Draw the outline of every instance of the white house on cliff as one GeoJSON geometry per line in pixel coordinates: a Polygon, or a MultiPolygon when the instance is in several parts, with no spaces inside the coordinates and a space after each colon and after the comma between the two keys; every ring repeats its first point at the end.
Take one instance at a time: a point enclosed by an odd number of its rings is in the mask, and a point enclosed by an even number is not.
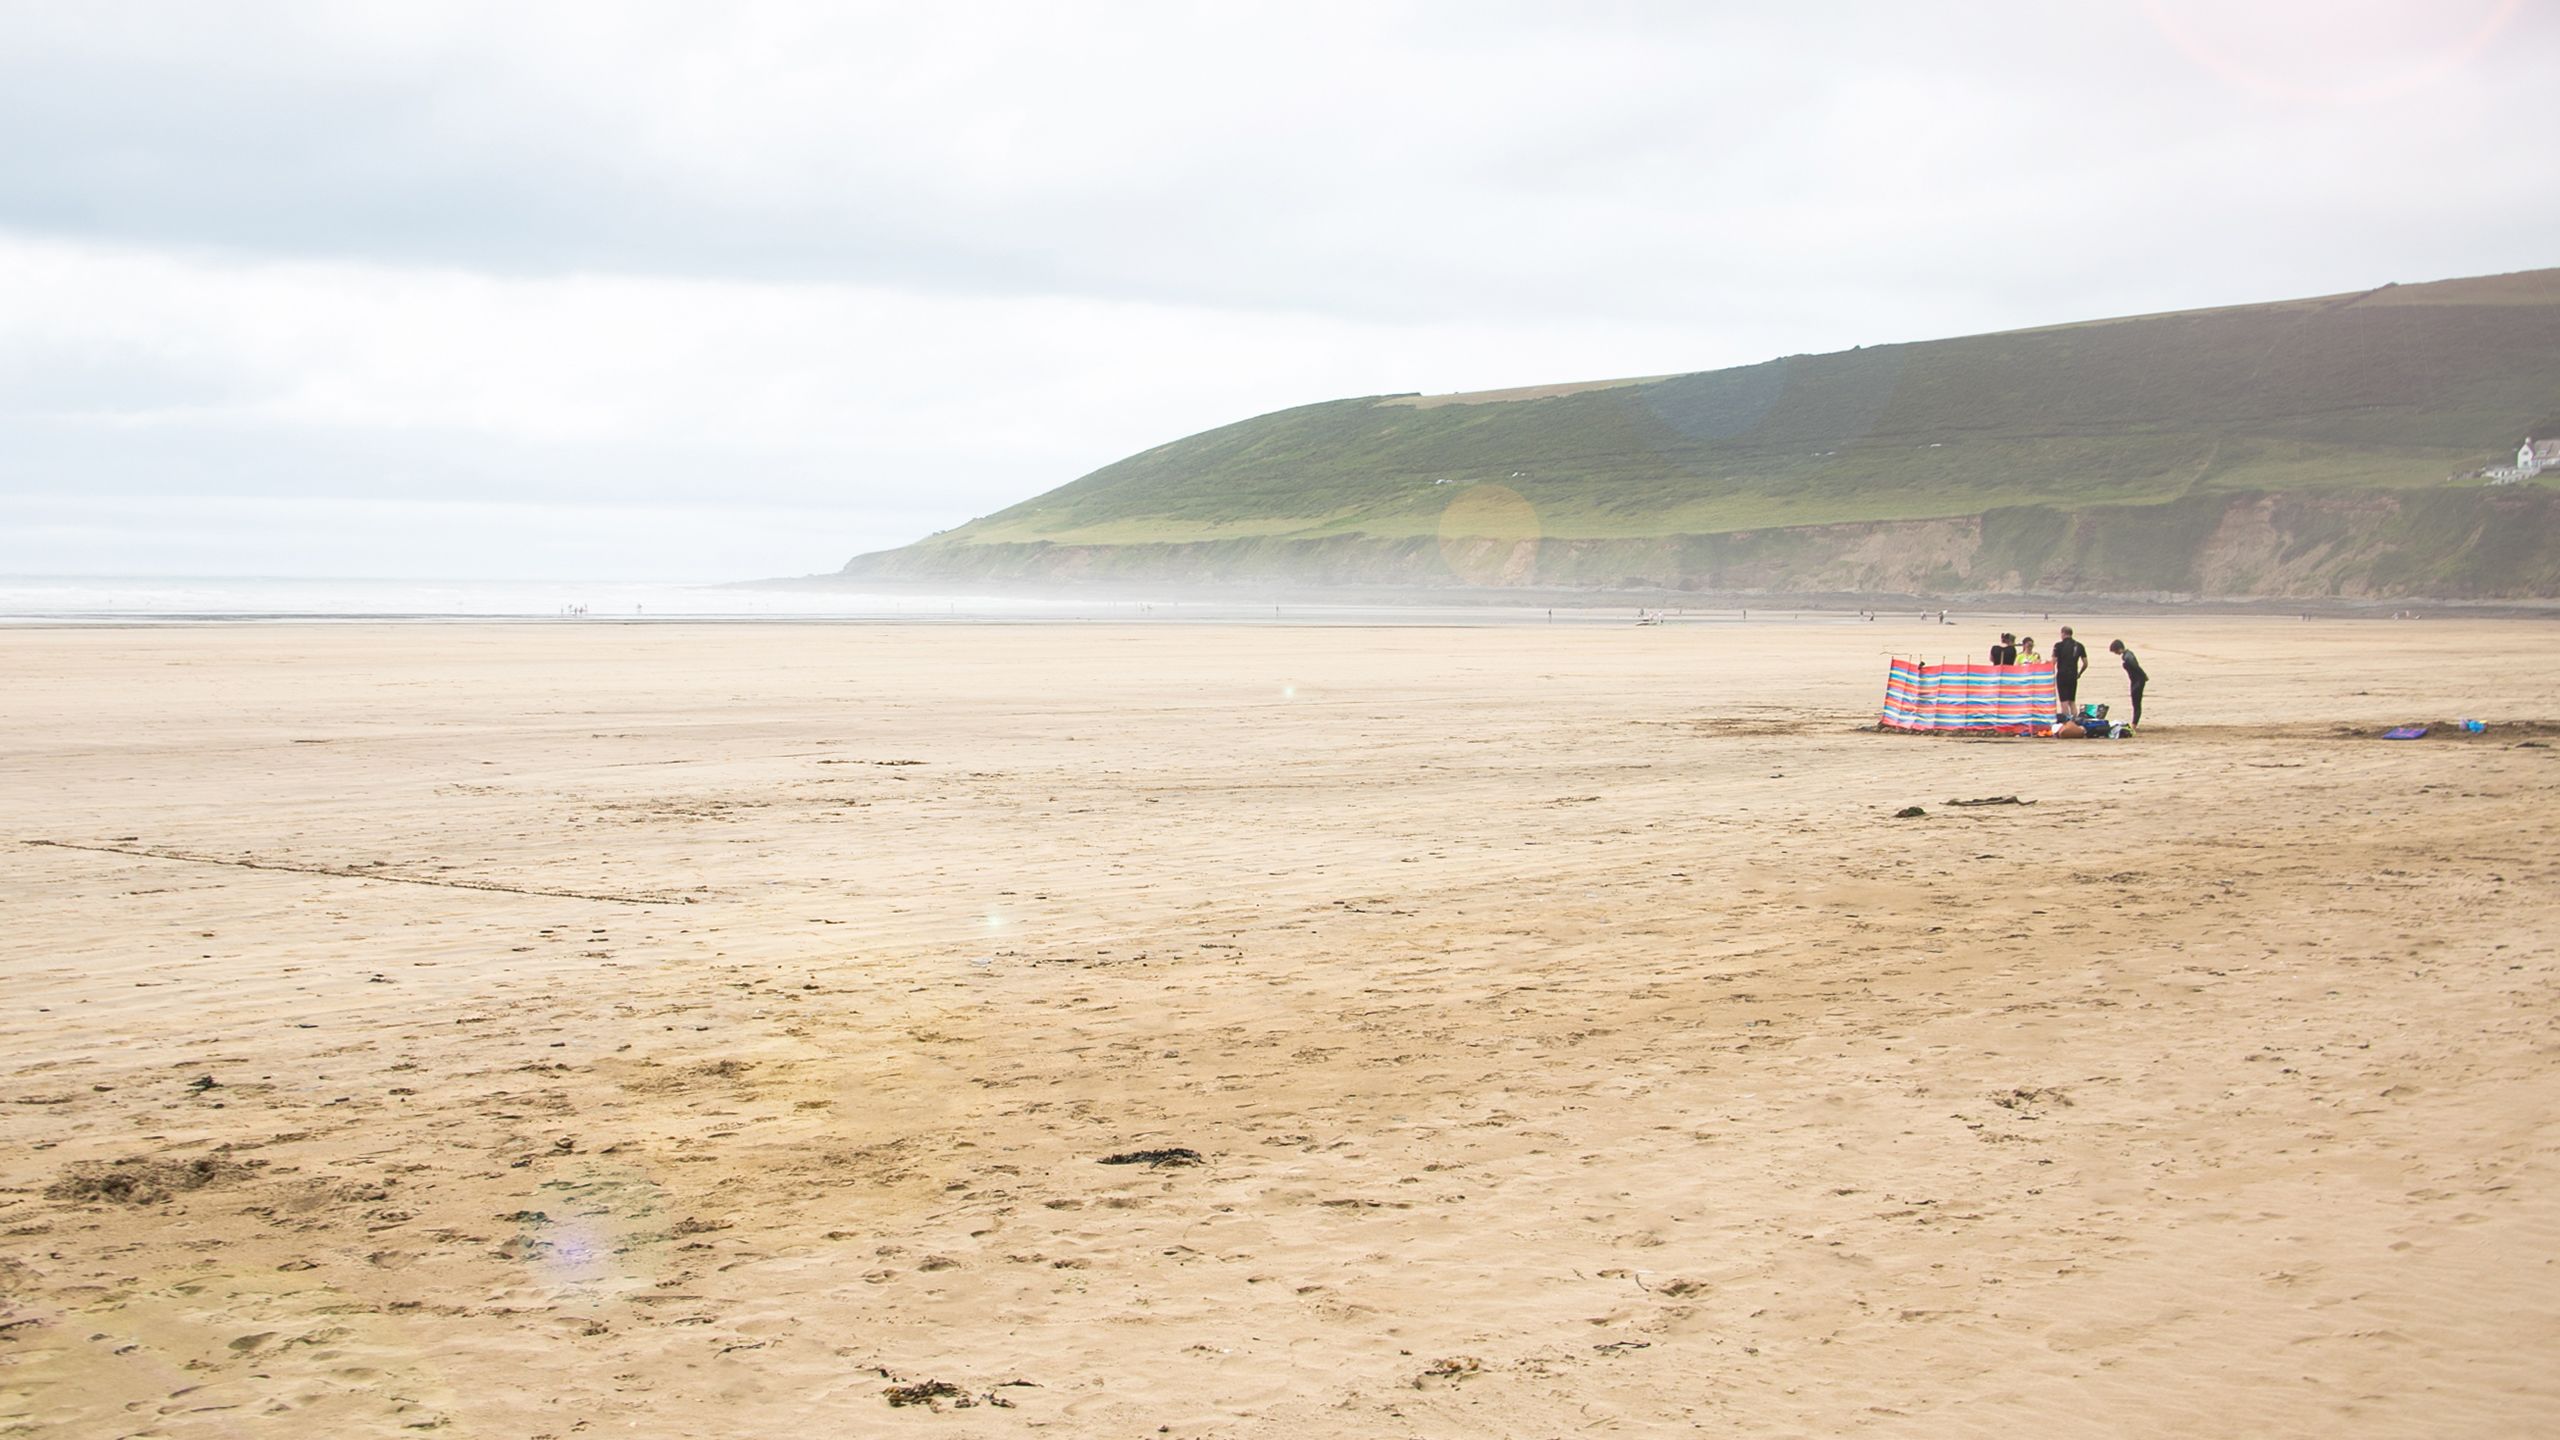
{"type": "Polygon", "coordinates": [[[2515,464],[2511,467],[2494,467],[2482,473],[2491,485],[2513,484],[2533,478],[2546,471],[2560,471],[2560,440],[2537,441],[2528,436],[2517,451],[2515,464]]]}

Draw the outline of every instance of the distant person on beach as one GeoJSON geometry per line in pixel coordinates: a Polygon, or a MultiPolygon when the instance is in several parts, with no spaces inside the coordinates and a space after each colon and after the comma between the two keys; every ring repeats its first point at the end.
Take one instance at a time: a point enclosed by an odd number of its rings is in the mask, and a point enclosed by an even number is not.
{"type": "Polygon", "coordinates": [[[2052,655],[2055,671],[2055,684],[2061,713],[2070,714],[2075,710],[2078,684],[2089,663],[2086,648],[2074,638],[2071,627],[2063,626],[2052,655]]]}
{"type": "Polygon", "coordinates": [[[2148,676],[2135,654],[2121,639],[2111,641],[2109,649],[2120,656],[2129,681],[2131,708],[2130,723],[2137,726],[2141,723],[2143,698],[2148,676]]]}

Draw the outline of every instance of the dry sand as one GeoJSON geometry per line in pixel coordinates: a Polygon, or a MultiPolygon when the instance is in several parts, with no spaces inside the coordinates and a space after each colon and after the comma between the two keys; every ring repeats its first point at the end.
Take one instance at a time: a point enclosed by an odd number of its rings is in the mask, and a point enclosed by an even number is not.
{"type": "Polygon", "coordinates": [[[2554,1022],[2560,626],[2147,618],[2128,629],[2153,673],[2154,733],[2134,743],[1939,741],[1868,731],[1887,649],[1948,653],[1974,633],[1903,624],[1493,629],[309,626],[0,631],[0,785],[8,867],[0,888],[0,1433],[54,1436],[1511,1435],[1614,1434],[2531,1435],[2560,1431],[2560,1059],[2554,1022]],[[2472,713],[2502,725],[2485,737],[2390,745],[2347,732],[2472,713]],[[1116,1152],[1177,1147],[1200,1165],[1098,1164],[1116,1152]],[[939,1381],[940,1409],[890,1406],[887,1387],[939,1381]]]}

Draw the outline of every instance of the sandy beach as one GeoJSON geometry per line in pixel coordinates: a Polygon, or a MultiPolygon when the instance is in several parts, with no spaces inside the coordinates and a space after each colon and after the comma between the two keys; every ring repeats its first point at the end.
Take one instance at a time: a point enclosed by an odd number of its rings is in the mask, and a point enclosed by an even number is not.
{"type": "Polygon", "coordinates": [[[2550,1435],[2560,1424],[2560,623],[2153,617],[2080,626],[2100,651],[2086,698],[2123,700],[2103,643],[2121,632],[2150,667],[2150,731],[2134,742],[1935,740],[1872,729],[1888,653],[1959,659],[2014,621],[1554,627],[228,625],[0,630],[0,977],[0,1434],[55,1437],[1019,1435],[2550,1435]],[[2380,728],[2469,716],[2489,732],[2389,744],[2380,728]]]}

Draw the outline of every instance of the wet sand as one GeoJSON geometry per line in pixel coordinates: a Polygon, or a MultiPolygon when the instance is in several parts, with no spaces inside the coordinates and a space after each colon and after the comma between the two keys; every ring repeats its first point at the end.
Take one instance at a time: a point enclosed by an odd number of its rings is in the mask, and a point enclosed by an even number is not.
{"type": "Polygon", "coordinates": [[[1974,633],[1904,622],[1637,628],[228,626],[0,631],[0,915],[0,1433],[55,1436],[1484,1435],[1628,1434],[2531,1435],[2560,1430],[2559,624],[2149,618],[2122,626],[2152,672],[2152,732],[2133,742],[1961,742],[1870,731],[1888,650],[1954,659],[1974,633]],[[2381,743],[2380,727],[2471,715],[2487,736],[2381,743]],[[1199,1163],[1101,1163],[1132,1151],[1188,1151],[1199,1163]]]}

